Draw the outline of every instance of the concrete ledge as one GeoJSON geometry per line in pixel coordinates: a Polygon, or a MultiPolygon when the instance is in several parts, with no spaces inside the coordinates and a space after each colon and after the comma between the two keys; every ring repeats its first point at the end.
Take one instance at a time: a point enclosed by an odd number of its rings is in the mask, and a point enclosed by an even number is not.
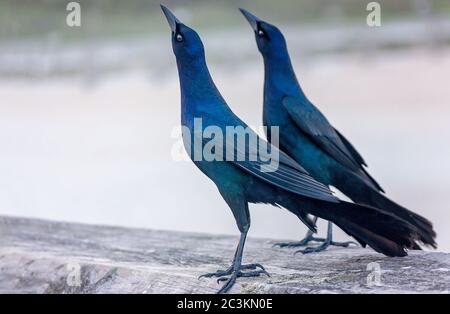
{"type": "MultiPolygon", "coordinates": [[[[0,217],[0,293],[214,293],[219,287],[214,279],[197,279],[198,275],[228,266],[234,253],[237,237],[175,232],[63,223],[11,217],[0,217]]],[[[272,248],[273,240],[255,239],[249,238],[244,255],[244,262],[260,262],[271,273],[272,277],[240,278],[231,292],[240,293],[450,293],[450,254],[434,252],[411,252],[407,258],[387,258],[368,249],[356,248],[334,248],[319,254],[293,256],[293,250],[272,248]]]]}

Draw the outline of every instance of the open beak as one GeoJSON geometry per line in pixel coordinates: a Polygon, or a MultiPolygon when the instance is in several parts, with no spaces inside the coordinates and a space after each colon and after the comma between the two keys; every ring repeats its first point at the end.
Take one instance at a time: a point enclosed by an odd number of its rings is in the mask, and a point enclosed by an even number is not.
{"type": "Polygon", "coordinates": [[[262,20],[257,17],[246,10],[241,8],[238,8],[247,20],[255,32],[258,31],[258,23],[262,21],[262,20]]]}
{"type": "Polygon", "coordinates": [[[173,33],[176,33],[178,25],[182,23],[178,20],[178,19],[168,8],[161,4],[160,5],[162,10],[164,14],[173,33]]]}

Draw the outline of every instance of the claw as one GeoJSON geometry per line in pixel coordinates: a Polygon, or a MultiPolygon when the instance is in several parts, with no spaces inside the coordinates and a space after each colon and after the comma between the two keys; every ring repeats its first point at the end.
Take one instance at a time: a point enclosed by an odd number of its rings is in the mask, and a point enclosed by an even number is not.
{"type": "MultiPolygon", "coordinates": [[[[240,269],[238,272],[234,272],[231,277],[227,278],[228,277],[221,277],[217,279],[217,283],[219,284],[221,282],[226,281],[226,282],[218,292],[218,294],[224,293],[228,292],[230,288],[234,285],[235,282],[238,277],[258,277],[262,274],[266,275],[270,277],[269,273],[263,269],[260,269],[262,270],[258,270],[249,272],[242,272],[240,269]]],[[[251,264],[249,265],[245,265],[247,269],[250,268],[256,268],[257,265],[260,265],[257,267],[263,268],[262,265],[258,264],[251,264]]]]}
{"type": "Polygon", "coordinates": [[[250,277],[261,276],[259,275],[263,274],[267,276],[270,277],[270,275],[267,271],[263,270],[258,270],[256,271],[249,272],[245,273],[241,272],[238,273],[238,277],[250,277]]]}
{"type": "MultiPolygon", "coordinates": [[[[203,274],[199,276],[198,275],[198,280],[200,280],[202,278],[208,278],[212,277],[215,273],[207,273],[203,274]]],[[[217,274],[219,271],[218,269],[217,274]]]]}
{"type": "Polygon", "coordinates": [[[224,285],[219,291],[218,293],[224,293],[228,291],[234,283],[238,277],[257,277],[262,274],[270,277],[270,275],[261,264],[257,263],[251,263],[253,264],[248,264],[240,265],[239,269],[234,269],[232,265],[226,270],[218,270],[217,272],[202,274],[204,275],[199,276],[199,279],[204,277],[207,278],[214,277],[218,277],[216,281],[219,284],[224,281],[227,281],[224,285]],[[243,270],[252,270],[248,272],[244,272],[243,270]],[[227,276],[232,275],[229,277],[227,276]]]}
{"type": "Polygon", "coordinates": [[[243,265],[241,266],[241,270],[246,269],[254,269],[259,268],[264,271],[265,271],[265,269],[261,264],[257,263],[251,263],[253,264],[249,264],[243,265]]]}
{"type": "Polygon", "coordinates": [[[303,245],[311,241],[324,242],[320,245],[315,247],[307,247],[302,250],[297,250],[294,254],[300,253],[305,254],[324,251],[326,249],[331,245],[333,246],[346,247],[350,246],[352,244],[358,246],[358,244],[352,241],[344,242],[334,242],[332,239],[332,223],[328,222],[327,236],[326,239],[318,238],[313,238],[312,233],[308,232],[306,236],[302,241],[295,243],[290,243],[279,245],[282,247],[294,247],[303,245]]]}
{"type": "Polygon", "coordinates": [[[349,247],[351,245],[359,246],[358,243],[354,242],[355,241],[339,242],[333,242],[332,240],[331,245],[335,246],[344,247],[349,247]]]}
{"type": "Polygon", "coordinates": [[[199,276],[199,279],[204,277],[207,278],[215,277],[215,276],[219,277],[227,275],[230,275],[232,273],[232,269],[230,268],[226,269],[228,270],[220,270],[220,269],[215,272],[203,274],[204,275],[199,276]]]}
{"type": "MultiPolygon", "coordinates": [[[[234,284],[237,278],[237,275],[233,274],[230,278],[226,279],[226,278],[223,280],[227,280],[225,284],[222,287],[222,288],[216,293],[221,294],[228,292],[234,284]]],[[[223,278],[218,278],[221,279],[223,278]]],[[[222,279],[221,281],[223,281],[222,279]]]]}
{"type": "MultiPolygon", "coordinates": [[[[215,272],[203,274],[198,277],[198,279],[204,278],[219,277],[227,276],[232,274],[233,273],[233,269],[234,268],[230,267],[226,270],[218,270],[215,272]]],[[[266,270],[261,264],[257,263],[253,263],[251,264],[247,264],[241,265],[240,270],[254,270],[258,268],[267,273],[266,270]]]]}
{"type": "Polygon", "coordinates": [[[294,254],[300,253],[304,254],[315,253],[320,252],[325,250],[330,246],[348,247],[352,244],[358,246],[358,244],[352,241],[344,242],[325,241],[327,242],[325,242],[319,246],[315,247],[308,247],[303,250],[297,250],[294,254]]]}
{"type": "Polygon", "coordinates": [[[290,242],[282,242],[276,243],[272,246],[274,247],[287,248],[292,248],[296,247],[305,246],[310,242],[314,241],[315,242],[325,242],[326,239],[322,238],[317,238],[312,236],[308,236],[306,237],[300,241],[290,242]]]}

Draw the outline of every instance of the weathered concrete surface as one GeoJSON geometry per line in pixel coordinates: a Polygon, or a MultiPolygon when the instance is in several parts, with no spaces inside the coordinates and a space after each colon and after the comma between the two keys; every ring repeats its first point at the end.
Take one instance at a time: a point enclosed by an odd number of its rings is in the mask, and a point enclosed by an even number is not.
{"type": "MultiPolygon", "coordinates": [[[[214,279],[197,279],[198,275],[228,266],[236,245],[237,237],[136,229],[62,223],[10,217],[0,217],[0,293],[214,293],[219,287],[214,279]]],[[[402,293],[410,292],[450,293],[450,254],[431,252],[412,252],[407,258],[387,258],[368,249],[356,248],[343,249],[337,248],[315,255],[293,255],[293,250],[272,248],[274,241],[249,238],[243,262],[261,262],[271,274],[271,278],[264,277],[252,278],[240,278],[231,292],[240,293],[402,293]],[[375,278],[366,267],[376,270],[376,262],[380,267],[380,286],[367,285],[367,277],[375,278]]]]}

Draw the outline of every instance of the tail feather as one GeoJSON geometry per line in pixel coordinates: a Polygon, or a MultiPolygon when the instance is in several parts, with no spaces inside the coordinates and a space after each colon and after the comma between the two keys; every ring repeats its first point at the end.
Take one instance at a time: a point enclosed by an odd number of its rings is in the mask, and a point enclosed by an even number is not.
{"type": "Polygon", "coordinates": [[[407,249],[416,246],[419,237],[417,228],[405,221],[385,211],[365,205],[350,203],[343,201],[339,203],[329,203],[323,202],[319,205],[311,206],[311,214],[315,215],[333,222],[363,245],[367,244],[375,250],[388,256],[403,256],[407,255],[407,249]]]}
{"type": "Polygon", "coordinates": [[[406,248],[393,241],[370,231],[359,226],[351,223],[347,223],[345,227],[342,227],[344,231],[353,236],[361,239],[370,246],[376,251],[392,257],[399,256],[407,256],[406,248]]]}
{"type": "Polygon", "coordinates": [[[369,173],[364,167],[361,167],[363,173],[364,173],[379,192],[385,193],[384,189],[381,186],[369,173]]]}
{"type": "MultiPolygon", "coordinates": [[[[422,244],[436,248],[437,246],[435,241],[436,233],[431,222],[425,218],[397,204],[382,194],[363,183],[357,176],[351,173],[347,173],[338,180],[340,184],[336,185],[336,187],[349,197],[356,203],[365,204],[381,209],[394,215],[402,219],[417,228],[419,236],[419,240],[422,244]]],[[[419,249],[420,247],[416,242],[415,245],[409,248],[415,249],[419,249]]]]}
{"type": "Polygon", "coordinates": [[[395,203],[383,195],[375,192],[371,193],[371,201],[369,205],[375,206],[389,212],[406,221],[414,226],[418,229],[419,235],[419,240],[422,244],[436,248],[437,246],[436,241],[435,243],[436,232],[434,231],[432,223],[425,218],[395,203]]]}

